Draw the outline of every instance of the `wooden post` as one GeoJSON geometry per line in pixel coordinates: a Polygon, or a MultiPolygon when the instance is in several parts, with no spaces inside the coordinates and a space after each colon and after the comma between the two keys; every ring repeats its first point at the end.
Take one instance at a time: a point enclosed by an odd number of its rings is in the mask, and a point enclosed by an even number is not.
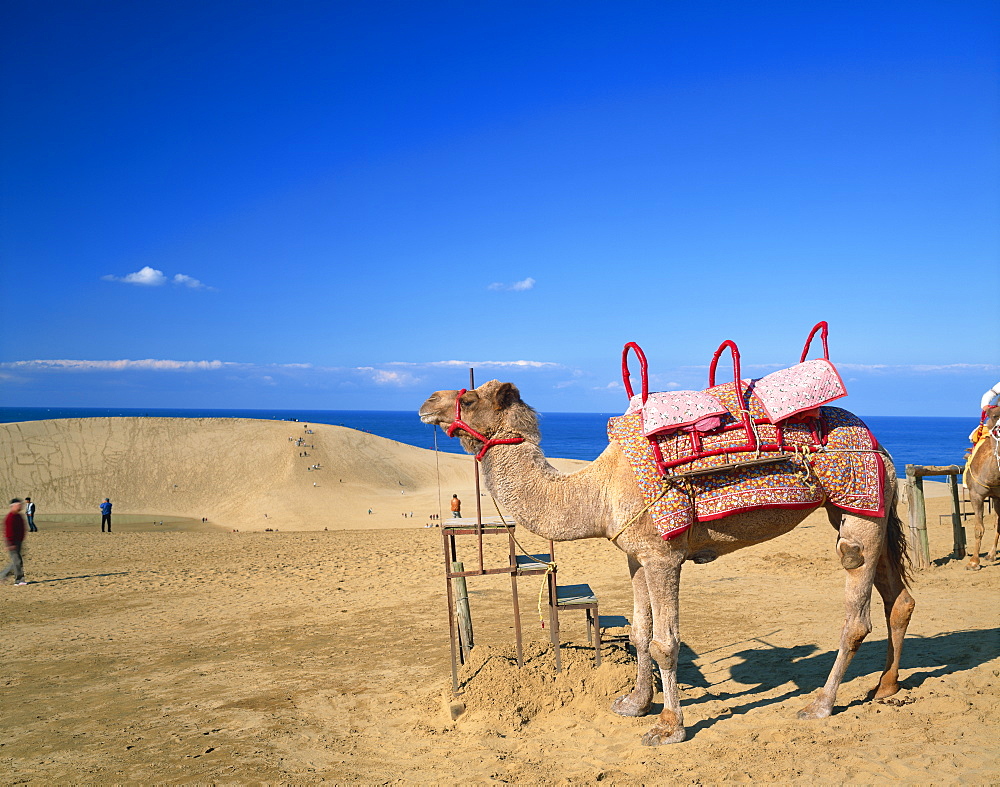
{"type": "MultiPolygon", "coordinates": [[[[467,658],[468,653],[474,645],[472,624],[466,580],[465,576],[453,577],[455,589],[455,609],[463,654],[467,658]]],[[[464,573],[464,563],[455,560],[451,565],[452,573],[464,573]]]]}
{"type": "Polygon", "coordinates": [[[919,568],[924,568],[930,566],[929,549],[926,527],[926,516],[922,480],[922,476],[917,474],[917,466],[907,464],[906,471],[908,497],[910,540],[915,565],[919,568]]]}
{"type": "Polygon", "coordinates": [[[965,533],[961,513],[961,505],[959,496],[957,475],[951,473],[948,477],[948,481],[951,493],[953,506],[952,520],[953,528],[953,557],[958,560],[964,559],[966,548],[965,533]]]}

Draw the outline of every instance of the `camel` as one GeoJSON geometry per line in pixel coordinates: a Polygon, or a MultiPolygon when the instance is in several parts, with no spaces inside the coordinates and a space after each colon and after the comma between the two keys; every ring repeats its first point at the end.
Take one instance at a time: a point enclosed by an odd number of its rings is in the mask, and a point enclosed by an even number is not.
{"type": "MultiPolygon", "coordinates": [[[[682,742],[686,736],[676,677],[680,639],[678,627],[680,573],[685,559],[701,563],[789,532],[807,517],[809,510],[772,509],[743,512],[704,523],[666,541],[655,530],[630,466],[614,442],[586,468],[563,475],[548,463],[540,447],[540,434],[536,412],[521,400],[519,389],[510,382],[489,381],[470,391],[441,390],[431,395],[419,409],[421,420],[454,433],[458,429],[463,448],[481,461],[486,488],[520,525],[543,538],[560,541],[590,538],[609,539],[627,555],[635,604],[630,639],[638,656],[634,690],[614,701],[611,709],[620,716],[646,716],[654,697],[653,661],[659,666],[663,696],[661,713],[641,741],[648,746],[682,742]]],[[[826,504],[829,520],[838,533],[836,550],[846,571],[846,615],[838,653],[825,685],[798,715],[802,720],[830,717],[845,670],[863,640],[871,631],[870,607],[873,584],[882,597],[889,635],[886,663],[872,698],[886,698],[899,691],[898,671],[903,640],[915,603],[907,589],[908,577],[902,524],[895,512],[896,485],[891,460],[881,447],[885,461],[886,515],[878,518],[849,514],[826,504]]]]}
{"type": "Polygon", "coordinates": [[[992,499],[994,512],[997,516],[997,528],[992,547],[986,557],[987,562],[992,563],[996,561],[998,542],[1000,542],[1000,440],[997,436],[1000,431],[1000,405],[985,408],[985,419],[978,431],[983,436],[974,448],[963,476],[963,483],[969,491],[974,517],[974,533],[970,546],[966,568],[973,570],[980,570],[980,550],[985,531],[984,520],[984,505],[987,498],[992,499]]]}

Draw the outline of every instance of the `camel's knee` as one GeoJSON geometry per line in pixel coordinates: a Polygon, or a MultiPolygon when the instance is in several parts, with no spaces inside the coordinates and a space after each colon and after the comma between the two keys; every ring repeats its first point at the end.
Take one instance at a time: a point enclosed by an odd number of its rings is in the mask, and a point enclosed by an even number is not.
{"type": "Polygon", "coordinates": [[[889,619],[889,624],[893,629],[900,628],[906,628],[915,609],[915,601],[908,591],[904,589],[897,598],[892,607],[889,619]]]}
{"type": "Polygon", "coordinates": [[[629,635],[629,641],[635,649],[637,653],[644,652],[648,652],[651,639],[651,633],[640,630],[637,626],[632,626],[629,635]]]}
{"type": "Polygon", "coordinates": [[[678,650],[677,643],[663,643],[654,639],[649,644],[649,653],[659,666],[661,670],[671,670],[676,668],[676,655],[678,650]]]}
{"type": "Polygon", "coordinates": [[[861,644],[871,631],[872,627],[870,621],[856,620],[847,622],[843,634],[842,642],[845,649],[852,653],[856,652],[861,644]]]}
{"type": "Polygon", "coordinates": [[[848,570],[858,568],[864,565],[865,561],[862,546],[856,542],[841,537],[837,542],[836,549],[838,553],[843,567],[848,570]]]}

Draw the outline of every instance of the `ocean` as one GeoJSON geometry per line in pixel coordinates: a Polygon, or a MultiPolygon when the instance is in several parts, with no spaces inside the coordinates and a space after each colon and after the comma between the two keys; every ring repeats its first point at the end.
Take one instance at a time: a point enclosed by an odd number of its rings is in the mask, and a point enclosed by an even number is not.
{"type": "MultiPolygon", "coordinates": [[[[84,408],[0,408],[0,423],[54,419],[104,417],[239,418],[294,421],[341,425],[421,448],[438,449],[445,452],[462,453],[458,440],[447,438],[444,433],[420,422],[415,412],[403,411],[299,410],[235,410],[84,408]]],[[[862,416],[867,425],[893,456],[898,477],[905,475],[905,464],[934,465],[962,464],[965,450],[969,447],[968,436],[978,423],[977,415],[965,418],[862,416]]],[[[596,458],[607,445],[606,427],[608,418],[621,413],[541,413],[542,447],[547,456],[588,460],[596,458]]]]}

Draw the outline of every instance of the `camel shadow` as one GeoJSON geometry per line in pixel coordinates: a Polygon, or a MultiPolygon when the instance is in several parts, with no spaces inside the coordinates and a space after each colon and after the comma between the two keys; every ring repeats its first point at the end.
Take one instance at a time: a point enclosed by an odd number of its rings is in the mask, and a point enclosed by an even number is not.
{"type": "MultiPolygon", "coordinates": [[[[716,700],[726,701],[733,715],[744,714],[756,708],[772,705],[800,696],[805,707],[814,691],[824,684],[836,657],[836,650],[820,651],[814,644],[778,648],[758,638],[767,648],[749,648],[725,656],[723,661],[737,660],[716,683],[732,681],[748,686],[745,690],[712,692],[712,684],[694,662],[695,653],[682,644],[678,668],[678,681],[684,685],[706,689],[706,694],[683,701],[689,706],[716,700]],[[792,682],[795,687],[777,696],[759,696],[792,682]]],[[[900,669],[909,672],[901,684],[905,688],[917,688],[929,679],[970,669],[995,658],[1000,640],[1000,628],[950,632],[929,637],[907,636],[900,669]]],[[[866,640],[853,659],[845,675],[845,682],[862,675],[879,675],[884,665],[886,640],[866,640]]],[[[689,727],[689,734],[709,728],[719,719],[710,717],[689,727]]],[[[871,700],[870,696],[834,708],[835,713],[871,700]]]]}

